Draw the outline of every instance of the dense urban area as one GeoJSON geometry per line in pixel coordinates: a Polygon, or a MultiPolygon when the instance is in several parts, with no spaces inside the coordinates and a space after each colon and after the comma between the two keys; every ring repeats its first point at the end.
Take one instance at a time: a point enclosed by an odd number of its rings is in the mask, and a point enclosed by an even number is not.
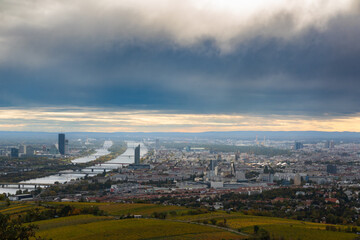
{"type": "MultiPolygon", "coordinates": [[[[2,206],[6,212],[7,207],[30,202],[41,208],[25,210],[21,221],[25,223],[65,216],[84,214],[107,215],[98,207],[77,209],[75,203],[102,204],[106,203],[131,204],[154,204],[158,206],[170,206],[189,209],[188,215],[202,215],[216,212],[230,214],[242,214],[248,216],[274,217],[326,225],[325,229],[320,231],[353,234],[351,239],[355,239],[360,227],[360,142],[353,139],[308,139],[304,140],[270,139],[256,135],[251,139],[221,138],[215,139],[157,137],[107,138],[68,138],[62,133],[45,140],[1,140],[0,153],[0,183],[2,206]],[[57,202],[63,205],[53,205],[57,202]]],[[[289,239],[255,225],[253,230],[245,232],[240,228],[234,230],[227,222],[227,218],[197,219],[198,224],[211,225],[237,232],[238,236],[249,239],[289,239]]],[[[157,219],[165,219],[177,216],[177,211],[160,211],[151,213],[151,217],[157,219]]],[[[133,217],[141,218],[145,216],[124,212],[118,216],[122,219],[133,217]]],[[[26,233],[35,235],[35,229],[28,229],[26,233]]]]}

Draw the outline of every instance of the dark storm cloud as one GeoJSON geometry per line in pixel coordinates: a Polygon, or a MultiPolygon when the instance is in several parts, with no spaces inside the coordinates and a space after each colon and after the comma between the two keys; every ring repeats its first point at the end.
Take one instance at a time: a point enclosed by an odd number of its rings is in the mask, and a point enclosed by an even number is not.
{"type": "Polygon", "coordinates": [[[90,4],[89,10],[77,18],[62,16],[50,28],[43,24],[36,15],[34,22],[28,25],[9,22],[5,30],[0,31],[0,38],[6,45],[2,50],[4,58],[0,58],[0,105],[4,107],[11,106],[81,106],[114,107],[198,113],[251,113],[262,114],[339,115],[359,112],[360,86],[360,18],[358,13],[342,14],[327,20],[325,27],[320,28],[310,24],[296,33],[290,33],[297,24],[297,15],[285,12],[277,12],[269,20],[247,26],[246,31],[224,38],[220,31],[211,29],[199,37],[181,29],[176,32],[170,32],[167,25],[147,24],[141,18],[141,12],[120,10],[108,11],[110,17],[95,18],[96,5],[90,4]]]}

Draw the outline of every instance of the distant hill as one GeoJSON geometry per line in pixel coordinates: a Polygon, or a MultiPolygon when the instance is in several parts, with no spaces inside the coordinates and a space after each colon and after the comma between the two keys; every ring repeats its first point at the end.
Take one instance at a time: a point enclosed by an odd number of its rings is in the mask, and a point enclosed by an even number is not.
{"type": "MultiPolygon", "coordinates": [[[[338,140],[336,141],[345,140],[360,140],[360,132],[332,132],[310,131],[229,131],[227,132],[205,132],[193,133],[171,132],[116,132],[112,133],[92,132],[66,132],[67,138],[123,138],[130,139],[153,138],[158,138],[163,139],[167,138],[172,139],[206,139],[210,138],[229,139],[233,139],[254,140],[257,136],[261,140],[265,135],[266,139],[279,140],[338,140]]],[[[10,140],[19,139],[33,139],[37,138],[50,139],[57,139],[57,133],[51,132],[12,131],[0,131],[0,139],[6,139],[10,140]]]]}

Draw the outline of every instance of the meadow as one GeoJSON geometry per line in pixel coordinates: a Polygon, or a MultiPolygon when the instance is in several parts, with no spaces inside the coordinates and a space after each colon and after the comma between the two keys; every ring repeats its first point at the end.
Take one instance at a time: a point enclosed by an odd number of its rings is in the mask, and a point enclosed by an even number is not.
{"type": "Polygon", "coordinates": [[[214,212],[190,216],[177,216],[172,218],[175,219],[192,222],[202,222],[211,223],[211,220],[216,220],[217,223],[226,223],[227,227],[248,234],[253,234],[255,225],[262,229],[268,231],[271,237],[279,239],[315,239],[334,240],[341,239],[348,240],[356,238],[358,234],[344,232],[349,226],[331,225],[287,219],[272,217],[245,215],[241,213],[229,213],[221,211],[214,212]],[[334,226],[338,229],[340,228],[342,232],[334,231],[327,231],[325,226],[334,226]]]}
{"type": "Polygon", "coordinates": [[[1,204],[0,213],[7,214],[15,217],[24,214],[29,210],[34,209],[41,211],[49,207],[70,205],[74,208],[79,209],[96,207],[103,211],[100,216],[84,214],[61,217],[33,222],[40,227],[36,235],[53,239],[84,239],[88,240],[95,239],[214,239],[243,239],[250,238],[254,233],[254,226],[258,226],[262,230],[266,230],[273,239],[295,240],[302,239],[337,240],[348,240],[355,239],[358,234],[346,232],[350,226],[331,225],[280,218],[248,215],[239,212],[209,211],[176,206],[169,206],[153,204],[136,203],[132,204],[116,203],[48,202],[39,204],[32,202],[11,202],[11,205],[1,204]],[[165,213],[165,219],[153,219],[154,213],[165,213]],[[142,218],[126,218],[126,216],[141,215],[142,218]],[[336,231],[328,231],[329,227],[335,228],[336,231]]]}
{"type": "Polygon", "coordinates": [[[83,215],[77,215],[75,216],[65,217],[52,219],[48,220],[38,221],[36,223],[39,227],[40,232],[41,231],[45,231],[53,229],[60,228],[68,226],[73,226],[77,225],[103,221],[110,220],[114,220],[114,218],[113,217],[103,216],[83,215]]]}
{"type": "Polygon", "coordinates": [[[1,204],[0,211],[1,214],[16,215],[18,215],[24,213],[29,210],[36,208],[37,208],[40,210],[42,210],[44,208],[40,206],[36,206],[36,204],[32,202],[12,202],[11,205],[8,206],[4,204],[1,204]]]}
{"type": "Polygon", "coordinates": [[[97,207],[101,210],[103,210],[106,214],[114,216],[129,215],[136,215],[151,216],[152,213],[157,212],[169,212],[173,211],[177,212],[181,212],[189,210],[189,209],[185,207],[173,206],[169,206],[156,204],[134,203],[98,203],[76,202],[51,202],[45,204],[50,205],[69,205],[78,208],[93,207],[97,207]]]}
{"type": "Polygon", "coordinates": [[[133,214],[146,216],[150,216],[152,213],[157,212],[169,212],[174,211],[178,213],[181,212],[188,210],[188,209],[184,207],[174,206],[170,206],[151,204],[138,204],[134,203],[136,204],[113,204],[103,205],[99,207],[102,211],[103,210],[109,214],[118,216],[121,215],[133,214]]]}
{"type": "Polygon", "coordinates": [[[227,239],[244,239],[243,236],[220,229],[208,226],[204,226],[197,224],[185,223],[154,219],[133,219],[111,220],[97,221],[97,219],[89,219],[87,223],[81,222],[85,219],[80,219],[72,216],[60,219],[54,219],[52,220],[33,222],[40,226],[37,236],[52,238],[53,240],[74,239],[82,239],[86,240],[99,239],[155,239],[210,239],[214,240],[227,239]],[[51,229],[43,225],[47,226],[52,225],[51,229]]]}

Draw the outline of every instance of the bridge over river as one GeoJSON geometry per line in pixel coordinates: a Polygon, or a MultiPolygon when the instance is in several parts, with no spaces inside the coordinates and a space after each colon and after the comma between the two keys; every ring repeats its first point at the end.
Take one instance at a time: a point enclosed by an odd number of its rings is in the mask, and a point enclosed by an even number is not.
{"type": "MultiPolygon", "coordinates": [[[[125,152],[116,158],[109,161],[82,169],[79,171],[67,170],[45,177],[32,179],[24,181],[17,183],[4,183],[2,186],[0,183],[0,192],[11,193],[15,193],[19,189],[30,189],[30,187],[36,188],[39,187],[47,187],[52,185],[56,183],[63,183],[67,182],[81,178],[95,176],[100,173],[109,172],[128,165],[134,162],[134,148],[140,144],[141,146],[141,151],[140,155],[142,156],[146,154],[147,150],[146,146],[142,143],[138,142],[127,141],[127,148],[125,152]]],[[[106,155],[110,153],[108,150],[112,145],[112,141],[105,141],[103,147],[99,149],[97,149],[95,153],[89,156],[76,159],[73,160],[72,163],[84,163],[93,161],[100,156],[106,155]]]]}
{"type": "Polygon", "coordinates": [[[29,183],[20,183],[4,182],[0,182],[0,187],[2,188],[6,188],[15,189],[13,188],[22,189],[35,189],[41,187],[41,188],[48,187],[55,184],[43,183],[35,183],[37,184],[29,183]]]}

